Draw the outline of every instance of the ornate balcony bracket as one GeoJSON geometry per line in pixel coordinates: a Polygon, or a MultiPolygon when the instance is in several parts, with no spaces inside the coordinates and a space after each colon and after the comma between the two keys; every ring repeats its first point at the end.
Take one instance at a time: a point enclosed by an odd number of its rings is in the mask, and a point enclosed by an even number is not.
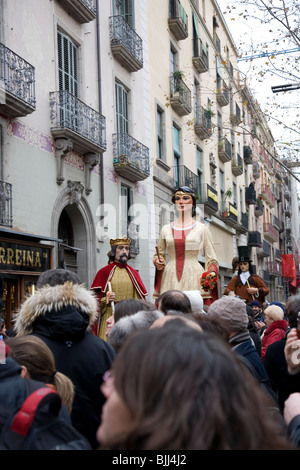
{"type": "Polygon", "coordinates": [[[74,205],[78,206],[81,200],[82,194],[83,196],[84,186],[78,181],[74,181],[68,180],[68,187],[70,195],[70,205],[74,205]]]}
{"type": "Polygon", "coordinates": [[[65,179],[63,174],[64,172],[63,161],[68,152],[72,150],[73,148],[73,143],[71,139],[61,138],[55,140],[55,148],[57,167],[57,176],[56,178],[57,184],[61,185],[64,180],[65,179]]]}
{"type": "Polygon", "coordinates": [[[85,167],[85,191],[86,195],[88,195],[92,192],[91,181],[91,174],[94,168],[100,161],[100,155],[92,153],[86,153],[83,158],[84,159],[85,167]]]}

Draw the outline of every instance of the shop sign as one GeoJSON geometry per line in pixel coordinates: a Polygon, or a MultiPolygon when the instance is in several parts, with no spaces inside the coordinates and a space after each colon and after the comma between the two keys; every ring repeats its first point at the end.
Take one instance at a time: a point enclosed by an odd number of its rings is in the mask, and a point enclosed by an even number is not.
{"type": "Polygon", "coordinates": [[[50,247],[38,246],[8,241],[10,242],[0,241],[0,271],[16,271],[37,272],[41,272],[50,269],[50,257],[51,249],[50,247]]]}

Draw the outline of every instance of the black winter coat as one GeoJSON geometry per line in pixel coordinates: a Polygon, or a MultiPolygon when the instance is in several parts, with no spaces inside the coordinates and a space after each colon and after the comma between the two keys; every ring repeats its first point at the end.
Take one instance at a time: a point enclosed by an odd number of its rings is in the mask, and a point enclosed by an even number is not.
{"type": "Polygon", "coordinates": [[[75,393],[71,417],[73,426],[84,436],[88,439],[93,448],[97,447],[96,433],[100,423],[101,412],[105,399],[100,389],[104,373],[110,368],[115,356],[114,350],[108,343],[89,332],[89,327],[95,320],[97,313],[97,302],[92,293],[82,286],[66,283],[53,287],[46,286],[37,291],[35,295],[25,301],[16,320],[16,329],[19,334],[34,334],[44,341],[53,353],[57,370],[68,376],[72,381],[75,387],[75,393]]]}

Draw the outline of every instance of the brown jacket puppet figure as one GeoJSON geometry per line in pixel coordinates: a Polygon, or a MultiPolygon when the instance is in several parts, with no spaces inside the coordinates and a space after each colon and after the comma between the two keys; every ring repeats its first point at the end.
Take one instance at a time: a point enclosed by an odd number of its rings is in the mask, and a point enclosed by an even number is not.
{"type": "Polygon", "coordinates": [[[269,288],[265,284],[261,277],[253,273],[253,269],[249,255],[249,246],[238,246],[239,258],[239,267],[238,274],[231,279],[223,293],[223,295],[234,295],[238,296],[248,304],[250,304],[253,300],[257,300],[261,305],[265,300],[265,296],[267,296],[269,292],[269,288]]]}

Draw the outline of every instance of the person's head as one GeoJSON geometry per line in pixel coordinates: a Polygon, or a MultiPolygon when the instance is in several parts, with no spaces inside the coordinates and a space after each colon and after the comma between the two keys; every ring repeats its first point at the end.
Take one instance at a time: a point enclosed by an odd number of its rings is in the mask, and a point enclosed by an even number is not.
{"type": "Polygon", "coordinates": [[[38,337],[31,335],[25,335],[8,339],[9,355],[11,357],[22,367],[22,371],[21,375],[25,378],[29,378],[46,384],[50,384],[54,386],[61,397],[63,403],[71,414],[74,395],[74,386],[71,380],[65,375],[57,371],[56,372],[55,361],[53,354],[47,345],[38,337]]]}
{"type": "Polygon", "coordinates": [[[230,331],[228,326],[226,320],[222,318],[218,315],[213,315],[215,314],[208,315],[205,313],[193,312],[193,316],[200,326],[202,330],[211,333],[215,334],[224,339],[226,342],[229,341],[230,335],[230,331]]]}
{"type": "Polygon", "coordinates": [[[247,331],[248,327],[248,317],[245,303],[237,297],[233,296],[224,296],[219,299],[213,302],[210,306],[208,310],[208,316],[213,315],[218,316],[226,321],[231,335],[247,331]]]}
{"type": "Polygon", "coordinates": [[[128,263],[127,262],[130,258],[130,238],[126,237],[121,238],[111,239],[110,240],[110,244],[111,248],[109,254],[108,252],[109,261],[114,262],[118,262],[124,264],[128,263]]]}
{"type": "Polygon", "coordinates": [[[284,316],[284,312],[283,312],[282,308],[276,305],[270,305],[265,309],[264,314],[264,320],[267,326],[268,326],[275,321],[278,321],[283,320],[284,316]]]}
{"type": "Polygon", "coordinates": [[[174,310],[179,311],[183,313],[191,313],[192,311],[191,303],[187,295],[181,291],[175,289],[166,291],[159,296],[157,300],[158,309],[165,313],[169,310],[174,310]]]}
{"type": "Polygon", "coordinates": [[[248,246],[238,246],[239,257],[238,258],[239,261],[238,266],[239,266],[238,270],[238,274],[249,271],[250,274],[253,274],[253,269],[250,258],[250,250],[248,246]]]}
{"type": "Polygon", "coordinates": [[[234,273],[238,270],[239,264],[239,257],[234,257],[232,260],[232,272],[234,273]]]}
{"type": "Polygon", "coordinates": [[[139,311],[133,314],[128,315],[121,318],[116,322],[109,332],[107,337],[107,341],[114,349],[117,354],[126,340],[132,333],[139,330],[146,329],[150,328],[153,323],[158,319],[164,317],[163,313],[157,310],[151,311],[147,310],[145,311],[139,311]]]}
{"type": "Polygon", "coordinates": [[[177,326],[174,320],[169,320],[164,326],[136,333],[127,340],[113,363],[110,387],[106,389],[106,402],[103,408],[101,424],[96,434],[101,448],[129,450],[223,450],[277,449],[287,447],[286,442],[279,437],[279,430],[273,418],[269,415],[267,397],[238,358],[223,341],[214,336],[183,325],[177,326]]]}
{"type": "MultiPolygon", "coordinates": [[[[51,269],[42,273],[39,277],[37,283],[37,288],[34,295],[27,297],[16,316],[14,326],[15,334],[18,336],[30,334],[35,330],[38,324],[51,321],[56,325],[60,324],[60,320],[68,318],[74,325],[76,322],[77,340],[81,339],[85,334],[88,327],[94,323],[98,317],[98,302],[95,294],[85,287],[80,281],[79,277],[74,273],[70,271],[62,269],[51,269]]],[[[61,327],[66,325],[66,321],[61,323],[61,327]]]]}
{"type": "Polygon", "coordinates": [[[286,304],[286,314],[289,325],[292,328],[297,328],[297,318],[298,314],[300,311],[300,294],[295,294],[297,295],[290,296],[287,301],[286,304]]]}
{"type": "Polygon", "coordinates": [[[156,310],[156,308],[154,304],[143,299],[125,299],[120,301],[115,305],[114,320],[115,323],[121,318],[125,316],[133,314],[142,310],[156,310]]]}
{"type": "Polygon", "coordinates": [[[196,213],[196,197],[194,191],[190,188],[186,186],[182,186],[175,189],[172,196],[172,203],[175,204],[176,209],[177,213],[181,213],[187,211],[191,211],[192,215],[192,217],[194,217],[196,213]]]}
{"type": "Polygon", "coordinates": [[[164,326],[167,322],[172,321],[172,325],[181,326],[189,326],[196,329],[200,331],[202,331],[202,329],[199,323],[196,318],[194,318],[192,314],[186,314],[174,311],[169,311],[168,313],[159,318],[152,324],[150,328],[159,328],[164,326]]]}
{"type": "Polygon", "coordinates": [[[68,282],[75,284],[81,284],[79,276],[75,273],[71,271],[64,269],[50,269],[43,272],[39,277],[37,281],[37,288],[39,289],[45,286],[53,287],[58,285],[62,285],[68,282]]]}
{"type": "Polygon", "coordinates": [[[271,305],[275,305],[279,306],[283,311],[285,316],[286,311],[285,308],[285,306],[283,305],[284,304],[278,301],[273,301],[269,304],[271,305]]]}
{"type": "Polygon", "coordinates": [[[191,306],[192,311],[196,311],[203,312],[203,299],[200,290],[190,290],[188,291],[183,291],[183,292],[188,298],[190,300],[191,306]]]}
{"type": "Polygon", "coordinates": [[[258,300],[253,300],[250,304],[250,306],[252,309],[254,313],[254,315],[258,314],[262,309],[261,305],[258,300]]]}

